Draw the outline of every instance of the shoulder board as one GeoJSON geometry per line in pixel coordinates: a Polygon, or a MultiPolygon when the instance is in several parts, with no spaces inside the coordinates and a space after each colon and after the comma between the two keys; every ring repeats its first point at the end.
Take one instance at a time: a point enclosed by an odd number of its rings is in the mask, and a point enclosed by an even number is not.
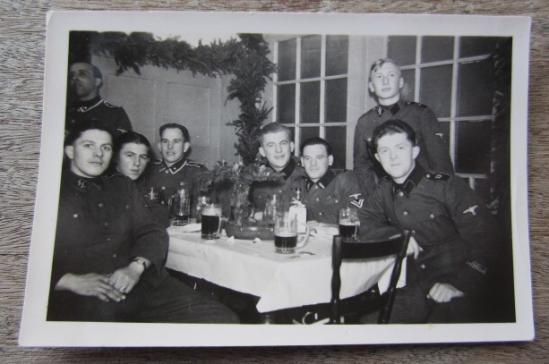
{"type": "Polygon", "coordinates": [[[120,108],[120,107],[109,102],[105,100],[104,103],[105,106],[111,108],[120,108]]]}
{"type": "Polygon", "coordinates": [[[201,163],[189,160],[187,160],[187,164],[186,165],[190,167],[199,168],[205,168],[205,166],[201,163]]]}
{"type": "Polygon", "coordinates": [[[425,175],[425,178],[432,180],[440,180],[444,181],[449,179],[450,177],[449,175],[442,173],[431,172],[427,172],[425,175]]]}
{"type": "Polygon", "coordinates": [[[405,103],[407,106],[412,105],[423,108],[427,108],[427,105],[426,105],[419,103],[411,101],[408,101],[405,103]]]}

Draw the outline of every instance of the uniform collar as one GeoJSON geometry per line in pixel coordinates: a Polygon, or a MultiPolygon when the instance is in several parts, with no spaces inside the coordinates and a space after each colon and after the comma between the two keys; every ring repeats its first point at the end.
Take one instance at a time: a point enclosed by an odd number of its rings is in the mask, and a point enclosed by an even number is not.
{"type": "Polygon", "coordinates": [[[316,185],[322,189],[325,189],[331,182],[335,177],[337,175],[330,169],[329,168],[322,178],[320,178],[317,182],[313,182],[311,179],[307,177],[306,186],[307,191],[309,191],[312,187],[312,186],[316,185]]]}
{"type": "Polygon", "coordinates": [[[187,165],[187,160],[188,159],[184,158],[170,166],[166,166],[168,165],[164,162],[166,161],[162,161],[161,165],[161,169],[162,171],[167,169],[168,170],[173,174],[177,173],[180,169],[187,165]]]}
{"type": "Polygon", "coordinates": [[[425,174],[425,170],[417,163],[413,170],[404,183],[400,184],[393,181],[393,193],[397,193],[402,192],[407,195],[417,186],[422,179],[425,174]]]}
{"type": "Polygon", "coordinates": [[[401,99],[394,104],[386,106],[378,105],[376,109],[376,111],[380,117],[382,115],[386,112],[388,112],[393,116],[398,113],[401,110],[403,103],[401,99]]]}
{"type": "Polygon", "coordinates": [[[105,101],[98,95],[96,97],[90,100],[85,101],[76,103],[76,108],[78,112],[86,112],[98,106],[105,101]]]}
{"type": "Polygon", "coordinates": [[[71,170],[66,170],[63,174],[63,178],[64,184],[78,191],[87,191],[92,188],[100,190],[103,185],[103,181],[102,177],[88,178],[82,177],[75,174],[71,170]]]}
{"type": "Polygon", "coordinates": [[[284,176],[285,181],[287,179],[291,176],[295,169],[297,165],[294,159],[292,158],[290,158],[289,162],[283,170],[279,172],[282,173],[284,176]]]}

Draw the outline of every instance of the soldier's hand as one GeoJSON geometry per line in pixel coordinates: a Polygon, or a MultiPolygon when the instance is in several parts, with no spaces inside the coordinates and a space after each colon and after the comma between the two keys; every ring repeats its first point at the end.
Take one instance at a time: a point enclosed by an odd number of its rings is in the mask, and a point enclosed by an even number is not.
{"type": "Polygon", "coordinates": [[[125,294],[130,293],[139,280],[141,275],[144,271],[144,267],[138,263],[132,262],[127,266],[119,269],[112,273],[109,279],[109,283],[115,288],[122,293],[125,294]]]}
{"type": "Polygon", "coordinates": [[[79,295],[86,296],[94,296],[105,302],[114,301],[119,302],[125,299],[124,294],[115,289],[109,282],[109,278],[104,275],[93,273],[78,275],[69,273],[64,275],[57,283],[55,289],[58,290],[67,290],[79,295]]]}
{"type": "Polygon", "coordinates": [[[438,303],[444,303],[449,302],[453,299],[459,297],[463,297],[464,293],[450,284],[446,283],[435,283],[431,288],[427,297],[428,298],[433,300],[438,303]]]}
{"type": "Polygon", "coordinates": [[[416,240],[412,235],[409,240],[407,251],[406,255],[413,255],[414,259],[416,259],[423,250],[424,249],[420,247],[416,240]]]}

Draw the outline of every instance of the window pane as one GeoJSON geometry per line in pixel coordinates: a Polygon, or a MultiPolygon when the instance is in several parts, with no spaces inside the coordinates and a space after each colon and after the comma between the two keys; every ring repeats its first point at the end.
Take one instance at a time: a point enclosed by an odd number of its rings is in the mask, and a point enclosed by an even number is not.
{"type": "Polygon", "coordinates": [[[347,90],[347,78],[342,79],[328,80],[326,82],[325,106],[326,117],[325,122],[345,122],[347,117],[346,114],[347,90]]]}
{"type": "Polygon", "coordinates": [[[413,70],[402,70],[401,74],[404,80],[404,85],[401,91],[401,96],[403,100],[412,101],[416,100],[415,99],[415,70],[411,69],[413,70]]]}
{"type": "Polygon", "coordinates": [[[328,143],[332,146],[332,150],[334,155],[334,162],[332,168],[337,169],[345,169],[346,151],[346,126],[340,127],[326,127],[325,133],[326,137],[325,138],[328,143]]]}
{"type": "Polygon", "coordinates": [[[277,88],[277,98],[278,102],[277,113],[277,121],[284,123],[295,123],[295,84],[290,84],[288,85],[279,85],[277,88]]]}
{"type": "Polygon", "coordinates": [[[401,66],[415,64],[416,54],[416,36],[390,36],[388,43],[388,57],[394,60],[397,64],[401,66]]]}
{"type": "Polygon", "coordinates": [[[300,136],[300,146],[303,145],[304,141],[312,137],[318,137],[319,135],[319,127],[304,127],[300,128],[300,130],[301,135],[300,136]]]}
{"type": "Polygon", "coordinates": [[[422,62],[430,62],[444,60],[453,60],[453,55],[454,37],[427,36],[422,38],[422,62]]]}
{"type": "Polygon", "coordinates": [[[316,81],[317,82],[307,82],[301,83],[301,98],[300,103],[301,119],[301,123],[319,123],[320,90],[320,82],[316,81]]]}
{"type": "Polygon", "coordinates": [[[494,89],[493,78],[493,71],[491,62],[488,60],[478,62],[462,64],[459,67],[457,116],[488,115],[492,114],[492,109],[493,105],[492,101],[494,89]]]}
{"type": "Polygon", "coordinates": [[[348,36],[330,36],[330,35],[326,37],[326,75],[332,75],[345,74],[347,73],[348,57],[348,36]]]}
{"type": "Polygon", "coordinates": [[[296,69],[296,39],[292,39],[288,40],[279,42],[278,55],[278,80],[281,81],[287,80],[291,80],[295,79],[296,69]]]}
{"type": "Polygon", "coordinates": [[[457,123],[457,137],[456,160],[456,172],[463,173],[489,173],[491,134],[490,122],[475,122],[461,121],[457,123]]]}
{"type": "Polygon", "coordinates": [[[450,115],[451,86],[452,76],[452,66],[450,65],[444,66],[430,67],[421,69],[421,79],[420,102],[430,107],[437,117],[446,117],[450,115]]]}
{"type": "Polygon", "coordinates": [[[460,52],[459,57],[465,57],[474,56],[484,54],[490,54],[494,51],[495,47],[497,41],[503,38],[493,37],[460,37],[460,52]]]}
{"type": "Polygon", "coordinates": [[[301,78],[320,77],[321,43],[321,37],[317,35],[310,36],[304,37],[303,36],[301,45],[302,49],[301,54],[301,78]]]}

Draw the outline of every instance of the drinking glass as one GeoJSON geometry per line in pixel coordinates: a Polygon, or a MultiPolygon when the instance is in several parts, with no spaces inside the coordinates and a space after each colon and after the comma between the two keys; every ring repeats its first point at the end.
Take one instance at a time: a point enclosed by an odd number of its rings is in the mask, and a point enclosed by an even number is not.
{"type": "Polygon", "coordinates": [[[203,206],[201,213],[202,214],[201,223],[201,237],[207,240],[211,240],[219,238],[221,227],[221,217],[222,213],[221,206],[218,204],[211,203],[203,206]]]}
{"type": "Polygon", "coordinates": [[[357,239],[359,231],[360,223],[358,217],[358,213],[356,209],[352,207],[344,207],[339,212],[339,232],[343,239],[349,240],[353,240],[357,239]]]}

